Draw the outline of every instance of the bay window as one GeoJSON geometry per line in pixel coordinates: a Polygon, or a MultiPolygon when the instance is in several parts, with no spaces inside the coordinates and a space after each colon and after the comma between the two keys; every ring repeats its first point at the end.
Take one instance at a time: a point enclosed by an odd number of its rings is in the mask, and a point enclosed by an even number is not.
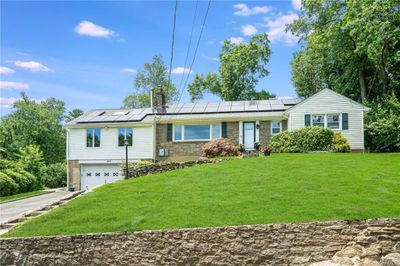
{"type": "Polygon", "coordinates": [[[207,141],[212,139],[216,139],[221,137],[221,126],[218,122],[218,124],[200,124],[194,125],[196,124],[190,125],[174,125],[174,141],[207,141]]]}

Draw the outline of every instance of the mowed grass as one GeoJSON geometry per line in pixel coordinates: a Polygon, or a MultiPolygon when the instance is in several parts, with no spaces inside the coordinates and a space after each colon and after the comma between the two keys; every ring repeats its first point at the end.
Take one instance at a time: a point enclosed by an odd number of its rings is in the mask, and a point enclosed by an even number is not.
{"type": "Polygon", "coordinates": [[[100,187],[93,192],[76,199],[65,206],[56,209],[45,215],[33,219],[5,235],[6,237],[69,234],[120,231],[132,231],[148,229],[161,229],[271,223],[372,218],[373,217],[400,217],[400,154],[341,154],[321,153],[319,154],[275,154],[266,158],[240,159],[210,165],[204,165],[122,181],[100,187]]]}
{"type": "Polygon", "coordinates": [[[4,203],[12,200],[21,199],[33,196],[35,196],[43,194],[48,193],[48,192],[44,190],[40,190],[38,191],[34,191],[17,194],[13,195],[5,196],[1,196],[0,199],[0,203],[4,203]]]}

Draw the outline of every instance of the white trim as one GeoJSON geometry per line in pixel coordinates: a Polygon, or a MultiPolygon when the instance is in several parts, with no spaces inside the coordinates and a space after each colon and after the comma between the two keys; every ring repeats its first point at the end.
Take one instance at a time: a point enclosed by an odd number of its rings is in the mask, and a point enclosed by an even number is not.
{"type": "Polygon", "coordinates": [[[259,126],[260,128],[259,121],[255,121],[255,142],[259,142],[258,143],[260,142],[259,135],[260,135],[259,133],[260,131],[259,126]]]}
{"type": "Polygon", "coordinates": [[[85,138],[85,143],[84,147],[87,149],[92,149],[101,148],[102,143],[102,139],[103,135],[102,132],[102,128],[98,127],[89,127],[84,131],[86,131],[85,138]],[[95,136],[94,131],[95,129],[99,129],[100,131],[100,144],[99,146],[95,146],[94,137],[95,136]],[[93,146],[87,146],[87,134],[89,129],[93,129],[93,133],[92,142],[93,146]]]}
{"type": "Polygon", "coordinates": [[[239,144],[243,144],[243,121],[239,121],[239,144]]]}
{"type": "Polygon", "coordinates": [[[69,186],[70,184],[69,179],[70,175],[69,170],[69,129],[66,129],[66,160],[67,166],[66,170],[67,176],[67,189],[68,191],[70,187],[69,186]]]}

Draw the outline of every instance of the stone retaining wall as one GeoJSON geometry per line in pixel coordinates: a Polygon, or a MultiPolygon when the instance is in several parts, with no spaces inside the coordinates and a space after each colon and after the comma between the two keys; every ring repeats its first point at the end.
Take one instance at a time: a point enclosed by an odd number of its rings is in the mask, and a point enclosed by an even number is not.
{"type": "Polygon", "coordinates": [[[383,243],[379,249],[373,254],[381,256],[391,252],[391,250],[400,239],[400,219],[373,219],[358,221],[322,222],[287,224],[261,225],[157,231],[148,231],[124,233],[93,234],[68,236],[0,239],[0,265],[175,265],[306,265],[311,263],[330,259],[333,255],[349,244],[359,241],[359,244],[364,246],[373,245],[377,240],[383,243]],[[366,231],[373,232],[372,235],[365,234],[366,231]]]}

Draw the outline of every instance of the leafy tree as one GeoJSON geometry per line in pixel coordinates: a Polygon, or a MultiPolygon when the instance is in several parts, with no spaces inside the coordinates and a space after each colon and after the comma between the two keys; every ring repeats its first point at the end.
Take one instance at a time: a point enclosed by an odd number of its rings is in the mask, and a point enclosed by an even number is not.
{"type": "Polygon", "coordinates": [[[73,110],[69,111],[65,118],[65,120],[67,123],[80,116],[84,113],[81,109],[71,109],[73,110]]]}
{"type": "Polygon", "coordinates": [[[20,148],[18,156],[19,157],[18,162],[18,163],[22,169],[32,174],[40,180],[42,175],[43,169],[44,168],[43,155],[38,146],[34,145],[28,145],[28,146],[20,148]]]}
{"type": "Polygon", "coordinates": [[[197,100],[202,98],[204,93],[207,92],[214,94],[226,101],[260,99],[267,99],[271,96],[267,91],[263,90],[259,92],[254,90],[260,78],[266,77],[269,73],[266,68],[271,52],[267,34],[258,34],[253,36],[248,44],[241,44],[235,45],[229,40],[225,40],[222,47],[222,51],[219,57],[221,64],[219,69],[219,73],[209,73],[205,75],[196,74],[193,83],[190,84],[188,90],[191,96],[192,101],[197,100]]]}
{"type": "Polygon", "coordinates": [[[152,58],[152,63],[145,63],[143,69],[139,70],[135,78],[134,84],[135,88],[134,92],[125,97],[123,101],[123,108],[141,108],[150,106],[150,92],[153,91],[153,102],[155,103],[156,92],[163,90],[165,96],[166,102],[172,102],[176,99],[178,95],[178,91],[176,87],[172,82],[168,81],[168,69],[163,60],[162,56],[157,55],[152,58]]]}
{"type": "Polygon", "coordinates": [[[62,126],[61,122],[63,118],[65,109],[63,102],[52,98],[38,103],[28,98],[27,94],[21,93],[21,99],[14,104],[15,111],[1,120],[0,127],[0,146],[4,148],[1,152],[2,157],[15,160],[20,149],[32,144],[38,146],[43,154],[45,164],[64,161],[65,157],[65,132],[62,126]]]}
{"type": "Polygon", "coordinates": [[[389,96],[381,97],[365,103],[372,108],[366,115],[365,136],[366,143],[370,150],[376,152],[391,152],[400,151],[400,100],[393,95],[389,96]]]}
{"type": "Polygon", "coordinates": [[[300,96],[309,96],[323,88],[330,88],[356,100],[372,99],[382,94],[394,93],[399,97],[400,57],[400,21],[399,2],[395,0],[378,1],[374,0],[302,0],[302,12],[299,18],[287,27],[290,31],[301,38],[302,44],[302,49],[294,55],[292,63],[292,79],[297,91],[300,96]]]}

